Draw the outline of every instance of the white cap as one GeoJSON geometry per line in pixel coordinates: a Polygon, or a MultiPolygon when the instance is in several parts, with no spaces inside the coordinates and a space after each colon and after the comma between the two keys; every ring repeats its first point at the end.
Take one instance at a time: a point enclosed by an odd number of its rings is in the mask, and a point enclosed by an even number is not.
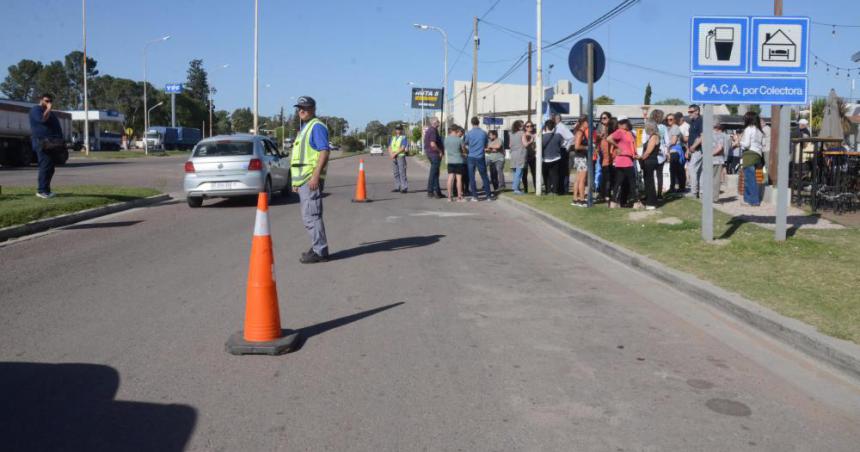
{"type": "Polygon", "coordinates": [[[810,123],[805,119],[800,119],[798,122],[798,124],[807,125],[810,123]]]}
{"type": "Polygon", "coordinates": [[[617,117],[617,121],[619,122],[624,120],[628,120],[629,119],[628,117],[624,115],[621,115],[617,117]]]}

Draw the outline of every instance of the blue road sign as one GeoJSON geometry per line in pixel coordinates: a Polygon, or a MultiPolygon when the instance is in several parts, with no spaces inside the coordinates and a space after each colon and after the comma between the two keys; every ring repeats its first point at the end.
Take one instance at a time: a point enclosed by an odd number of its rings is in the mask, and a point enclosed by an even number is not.
{"type": "Polygon", "coordinates": [[[752,104],[803,105],[808,103],[808,83],[806,77],[754,77],[732,76],[691,76],[691,102],[705,104],[752,104]]]}
{"type": "Polygon", "coordinates": [[[165,84],[165,92],[168,93],[174,94],[181,93],[183,89],[183,85],[180,83],[173,83],[169,84],[165,84]]]}
{"type": "Polygon", "coordinates": [[[504,119],[500,117],[484,117],[483,120],[483,124],[486,125],[499,125],[499,126],[504,124],[504,119]]]}
{"type": "Polygon", "coordinates": [[[810,19],[806,17],[751,17],[751,73],[806,75],[808,71],[809,37],[809,29],[810,19]]]}
{"type": "Polygon", "coordinates": [[[749,18],[745,17],[693,17],[691,29],[691,72],[747,73],[749,68],[749,18]]]}

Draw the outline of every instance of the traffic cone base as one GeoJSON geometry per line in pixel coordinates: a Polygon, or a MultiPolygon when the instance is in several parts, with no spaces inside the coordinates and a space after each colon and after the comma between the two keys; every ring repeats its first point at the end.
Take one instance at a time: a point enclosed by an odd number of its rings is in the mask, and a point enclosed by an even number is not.
{"type": "Polygon", "coordinates": [[[370,202],[366,195],[366,184],[364,167],[364,163],[363,159],[360,159],[359,171],[356,186],[355,195],[351,202],[358,203],[363,203],[370,202]]]}
{"type": "Polygon", "coordinates": [[[245,340],[244,335],[244,331],[240,331],[231,335],[226,344],[226,351],[231,354],[236,355],[247,355],[251,354],[264,355],[281,355],[297,348],[300,337],[298,331],[288,330],[281,330],[281,336],[273,341],[259,342],[253,342],[245,340]]]}
{"type": "Polygon", "coordinates": [[[251,250],[247,285],[244,330],[232,335],[225,345],[226,351],[235,355],[256,354],[279,355],[292,349],[298,344],[298,333],[281,329],[277,290],[274,274],[274,263],[268,211],[268,196],[261,192],[258,197],[258,204],[251,250]]]}

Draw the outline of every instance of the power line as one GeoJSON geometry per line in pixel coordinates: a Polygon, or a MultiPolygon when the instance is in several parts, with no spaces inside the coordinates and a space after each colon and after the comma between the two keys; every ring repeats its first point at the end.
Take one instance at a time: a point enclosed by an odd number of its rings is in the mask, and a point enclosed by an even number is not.
{"type": "MultiPolygon", "coordinates": [[[[457,57],[454,62],[450,67],[448,71],[449,76],[455,68],[461,57],[465,52],[466,47],[472,38],[472,31],[467,36],[467,37],[460,49],[455,49],[458,53],[457,57]]],[[[479,21],[485,17],[492,12],[501,1],[502,0],[497,0],[479,17],[479,21]]]]}
{"type": "Polygon", "coordinates": [[[816,21],[811,21],[815,25],[824,26],[838,28],[860,28],[860,25],[854,24],[837,24],[820,22],[816,21]]]}

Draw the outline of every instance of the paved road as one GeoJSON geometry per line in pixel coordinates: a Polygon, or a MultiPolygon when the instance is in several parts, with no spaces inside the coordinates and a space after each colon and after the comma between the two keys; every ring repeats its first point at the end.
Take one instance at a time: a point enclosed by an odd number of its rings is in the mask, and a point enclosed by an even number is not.
{"type": "MultiPolygon", "coordinates": [[[[334,261],[307,267],[296,262],[308,244],[294,200],[278,202],[271,210],[283,324],[301,330],[307,339],[299,351],[280,357],[234,357],[222,351],[226,338],[241,326],[254,208],[239,202],[215,201],[192,211],[182,201],[122,213],[0,248],[0,422],[0,433],[11,450],[34,450],[60,444],[116,450],[128,445],[151,450],[626,450],[799,450],[856,451],[860,438],[860,386],[670,288],[609,260],[500,203],[450,203],[427,199],[423,193],[391,194],[388,159],[367,159],[370,204],[351,204],[357,160],[345,159],[332,162],[325,211],[334,261]]],[[[424,169],[410,161],[412,189],[422,186],[424,169]]]]}

